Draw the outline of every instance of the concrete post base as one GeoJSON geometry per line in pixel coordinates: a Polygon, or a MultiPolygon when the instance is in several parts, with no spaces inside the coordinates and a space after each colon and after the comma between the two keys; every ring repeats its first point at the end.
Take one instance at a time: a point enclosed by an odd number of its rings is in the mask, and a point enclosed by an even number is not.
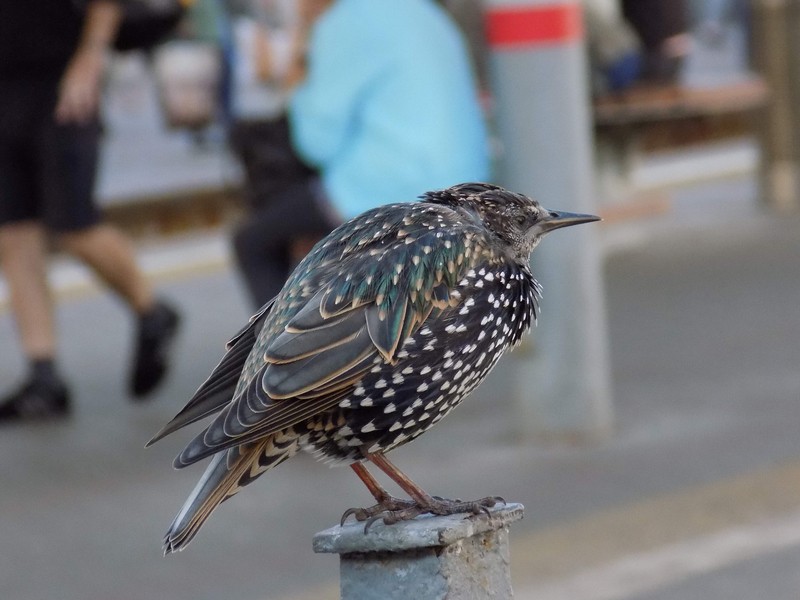
{"type": "Polygon", "coordinates": [[[376,521],[365,535],[363,523],[351,522],[316,533],[313,542],[315,553],[340,553],[341,600],[405,600],[412,598],[419,600],[477,600],[513,597],[510,573],[509,524],[523,518],[522,504],[505,504],[490,509],[491,515],[454,515],[442,517],[425,516],[388,526],[376,521]]]}

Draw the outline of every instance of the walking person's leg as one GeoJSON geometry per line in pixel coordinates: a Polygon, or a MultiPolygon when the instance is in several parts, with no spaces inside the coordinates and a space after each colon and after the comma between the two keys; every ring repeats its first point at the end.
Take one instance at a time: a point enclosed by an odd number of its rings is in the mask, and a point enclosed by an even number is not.
{"type": "Polygon", "coordinates": [[[0,226],[0,264],[7,283],[11,311],[15,318],[21,346],[25,355],[33,359],[50,359],[54,356],[56,341],[54,320],[49,287],[47,281],[47,249],[45,231],[35,220],[17,223],[0,226]]]}
{"type": "Polygon", "coordinates": [[[138,321],[138,332],[129,381],[131,392],[136,398],[146,395],[160,383],[167,371],[168,350],[178,327],[178,314],[166,304],[155,299],[150,285],[137,265],[132,247],[121,233],[102,222],[93,197],[100,131],[96,121],[84,124],[57,125],[52,117],[55,84],[32,87],[27,91],[7,90],[17,96],[30,95],[27,111],[20,106],[13,114],[27,123],[22,127],[0,116],[0,263],[8,283],[12,308],[18,327],[22,349],[31,366],[30,376],[21,388],[0,401],[0,421],[6,421],[65,415],[68,411],[67,389],[56,369],[56,334],[46,273],[47,249],[46,231],[53,233],[64,249],[84,262],[130,306],[138,321]]]}
{"type": "Polygon", "coordinates": [[[143,397],[155,389],[167,373],[167,352],[177,331],[179,318],[175,309],[162,300],[155,298],[151,285],[137,264],[132,246],[126,237],[117,229],[105,223],[99,223],[86,229],[59,235],[60,246],[91,268],[96,275],[130,307],[138,322],[138,332],[128,384],[129,390],[135,398],[143,397]]]}
{"type": "Polygon", "coordinates": [[[47,282],[46,263],[47,252],[45,235],[41,226],[32,220],[0,226],[0,262],[9,293],[10,307],[16,323],[20,345],[29,365],[29,375],[24,384],[0,402],[0,422],[28,418],[50,418],[66,415],[69,409],[69,398],[66,386],[56,368],[56,337],[52,302],[47,282]]]}
{"type": "Polygon", "coordinates": [[[0,89],[0,265],[7,287],[11,312],[15,321],[20,347],[29,365],[29,372],[22,386],[0,400],[0,422],[20,419],[62,416],[68,412],[69,404],[67,389],[56,367],[56,335],[52,301],[47,279],[47,241],[45,229],[38,217],[40,202],[34,146],[32,139],[39,110],[37,106],[43,102],[43,88],[16,82],[6,82],[0,89]]]}
{"type": "Polygon", "coordinates": [[[43,213],[46,223],[63,249],[90,267],[99,278],[127,304],[137,319],[138,332],[129,379],[129,391],[137,398],[147,395],[161,382],[167,371],[168,352],[177,330],[179,318],[176,311],[166,303],[155,298],[152,287],[137,264],[132,245],[120,231],[103,221],[94,200],[94,189],[99,149],[100,126],[96,123],[55,125],[44,129],[41,148],[43,180],[42,191],[44,204],[43,213]]]}

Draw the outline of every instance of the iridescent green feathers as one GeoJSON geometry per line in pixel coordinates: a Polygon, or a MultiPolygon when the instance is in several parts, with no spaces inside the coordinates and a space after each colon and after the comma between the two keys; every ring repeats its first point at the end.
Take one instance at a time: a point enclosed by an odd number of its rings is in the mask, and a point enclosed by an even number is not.
{"type": "MultiPolygon", "coordinates": [[[[300,281],[319,271],[321,262],[333,257],[319,283],[320,313],[324,320],[365,305],[371,306],[368,316],[370,338],[386,360],[391,362],[399,344],[415,326],[425,320],[434,308],[443,309],[455,301],[450,296],[466,264],[471,263],[487,245],[480,241],[481,227],[468,215],[435,205],[418,204],[413,212],[405,204],[385,207],[372,212],[338,230],[336,235],[315,249],[292,278],[300,281]]],[[[277,302],[279,307],[283,298],[279,296],[277,302]]]]}

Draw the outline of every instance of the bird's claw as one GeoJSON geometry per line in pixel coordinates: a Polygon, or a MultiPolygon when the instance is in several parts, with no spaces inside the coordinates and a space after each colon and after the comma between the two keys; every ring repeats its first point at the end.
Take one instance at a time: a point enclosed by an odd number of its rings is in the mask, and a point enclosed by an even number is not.
{"type": "Polygon", "coordinates": [[[488,507],[476,503],[472,507],[472,511],[474,515],[479,515],[482,513],[491,518],[491,512],[488,507]]]}
{"type": "Polygon", "coordinates": [[[343,526],[349,516],[354,516],[357,521],[363,521],[369,518],[364,509],[356,507],[351,507],[345,511],[342,515],[340,522],[340,526],[343,526]]]}
{"type": "Polygon", "coordinates": [[[460,498],[452,499],[452,500],[439,496],[432,496],[433,499],[438,501],[445,502],[454,502],[459,503],[463,502],[460,498]]]}
{"type": "Polygon", "coordinates": [[[486,497],[475,501],[463,501],[459,499],[452,500],[433,495],[433,502],[428,505],[419,505],[413,501],[390,497],[383,500],[379,503],[367,508],[349,508],[343,514],[340,522],[342,526],[350,516],[354,516],[357,522],[364,522],[364,533],[367,534],[372,526],[380,520],[388,526],[406,520],[411,520],[422,514],[428,513],[440,516],[444,516],[462,513],[470,513],[474,515],[484,514],[491,518],[490,508],[499,503],[505,504],[505,500],[499,496],[486,497]]]}
{"type": "Polygon", "coordinates": [[[490,508],[495,506],[500,503],[504,505],[508,503],[500,496],[493,496],[484,498],[483,498],[472,503],[470,507],[472,514],[475,515],[485,514],[491,521],[492,515],[490,508]]]}
{"type": "MultiPolygon", "coordinates": [[[[374,522],[383,518],[385,523],[390,523],[386,520],[386,516],[416,507],[416,504],[412,501],[389,496],[377,504],[366,508],[353,507],[346,510],[341,517],[340,524],[343,526],[347,519],[352,515],[359,522],[368,521],[365,525],[365,534],[374,522]]],[[[397,522],[397,520],[391,522],[397,522]]]]}
{"type": "Polygon", "coordinates": [[[365,535],[369,533],[369,530],[374,523],[382,519],[385,521],[386,517],[381,515],[377,515],[370,518],[365,522],[363,531],[365,535]]]}

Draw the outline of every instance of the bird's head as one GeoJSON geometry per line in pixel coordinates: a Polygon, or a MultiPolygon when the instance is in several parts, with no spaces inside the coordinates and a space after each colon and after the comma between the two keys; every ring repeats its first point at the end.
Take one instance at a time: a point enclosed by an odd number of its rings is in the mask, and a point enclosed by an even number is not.
{"type": "Polygon", "coordinates": [[[538,202],[522,194],[513,192],[492,184],[482,183],[464,183],[440,191],[430,192],[423,197],[426,201],[458,207],[475,212],[494,235],[507,245],[516,258],[523,262],[528,260],[532,251],[546,234],[560,228],[601,220],[598,216],[549,210],[540,206],[538,202]]]}

